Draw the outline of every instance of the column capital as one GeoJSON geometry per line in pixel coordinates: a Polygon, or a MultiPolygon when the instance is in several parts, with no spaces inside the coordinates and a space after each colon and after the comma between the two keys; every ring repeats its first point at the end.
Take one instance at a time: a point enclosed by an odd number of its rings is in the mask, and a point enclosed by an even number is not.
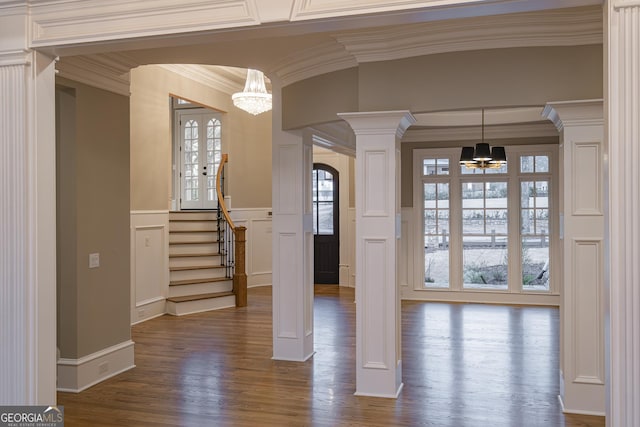
{"type": "Polygon", "coordinates": [[[616,10],[624,8],[639,7],[640,7],[640,0],[617,0],[613,1],[613,8],[616,10]]]}
{"type": "Polygon", "coordinates": [[[416,122],[415,117],[407,110],[397,110],[395,111],[357,112],[338,113],[339,117],[348,122],[356,135],[368,135],[394,133],[400,139],[410,125],[416,122]]]}
{"type": "Polygon", "coordinates": [[[552,102],[547,103],[542,112],[542,116],[554,123],[558,131],[562,131],[566,126],[582,125],[581,126],[592,124],[597,125],[603,124],[603,99],[592,99],[590,100],[564,101],[552,102]]]}

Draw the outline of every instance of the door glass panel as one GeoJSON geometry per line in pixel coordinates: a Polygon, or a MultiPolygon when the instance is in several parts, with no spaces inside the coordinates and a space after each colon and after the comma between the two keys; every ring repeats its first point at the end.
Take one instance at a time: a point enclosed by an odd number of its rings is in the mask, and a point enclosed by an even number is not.
{"type": "Polygon", "coordinates": [[[215,185],[215,178],[220,161],[220,130],[221,124],[219,120],[215,119],[210,119],[207,124],[206,158],[207,159],[206,166],[207,175],[206,186],[207,201],[217,201],[217,191],[215,185]]]}
{"type": "Polygon", "coordinates": [[[449,220],[449,183],[423,183],[424,203],[423,217],[424,221],[424,251],[425,260],[424,283],[425,288],[449,288],[449,237],[450,233],[449,220]]]}
{"type": "Polygon", "coordinates": [[[198,147],[198,123],[194,120],[188,120],[185,125],[184,130],[184,164],[185,178],[184,182],[185,186],[185,197],[187,201],[196,201],[199,199],[198,188],[199,181],[198,172],[198,162],[199,158],[198,147]]]}
{"type": "Polygon", "coordinates": [[[465,289],[507,290],[508,256],[508,227],[507,182],[462,182],[463,208],[462,214],[463,222],[463,285],[465,289]]]}
{"type": "MultiPolygon", "coordinates": [[[[520,197],[521,221],[520,227],[521,239],[522,285],[524,290],[533,291],[549,291],[549,195],[548,191],[549,185],[548,180],[522,181],[520,197]]],[[[543,162],[539,164],[537,155],[536,160],[536,168],[543,162]]]]}
{"type": "Polygon", "coordinates": [[[314,169],[312,173],[313,212],[314,224],[314,234],[327,235],[334,235],[334,177],[330,172],[322,169],[314,169]]]}

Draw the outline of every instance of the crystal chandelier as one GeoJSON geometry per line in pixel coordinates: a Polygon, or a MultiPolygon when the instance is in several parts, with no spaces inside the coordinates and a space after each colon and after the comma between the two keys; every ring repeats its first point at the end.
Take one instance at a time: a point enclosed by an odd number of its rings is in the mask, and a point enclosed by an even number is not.
{"type": "Polygon", "coordinates": [[[254,115],[257,115],[272,109],[272,95],[267,92],[264,79],[264,74],[260,71],[251,69],[247,69],[247,78],[243,92],[237,92],[232,95],[232,99],[235,106],[254,115]]]}
{"type": "Polygon", "coordinates": [[[484,109],[482,109],[482,136],[481,143],[477,143],[475,147],[462,147],[461,157],[459,163],[470,169],[496,169],[502,167],[507,161],[504,147],[495,146],[490,148],[489,144],[484,142],[484,109]]]}

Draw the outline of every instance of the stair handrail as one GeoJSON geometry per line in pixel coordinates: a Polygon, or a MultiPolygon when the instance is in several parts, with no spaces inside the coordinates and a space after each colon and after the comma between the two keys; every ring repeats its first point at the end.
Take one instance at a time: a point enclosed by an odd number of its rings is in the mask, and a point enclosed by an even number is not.
{"type": "MultiPolygon", "coordinates": [[[[222,154],[216,177],[216,190],[218,198],[218,205],[223,214],[229,230],[233,236],[233,259],[230,266],[233,270],[233,293],[235,293],[236,307],[245,307],[247,304],[247,279],[245,263],[246,227],[242,226],[236,226],[233,222],[227,209],[222,190],[222,178],[224,166],[228,161],[228,154],[222,154]]],[[[223,236],[224,240],[232,238],[224,234],[223,236]]]]}
{"type": "Polygon", "coordinates": [[[219,205],[227,222],[232,230],[235,231],[235,226],[231,218],[225,203],[223,193],[222,194],[221,178],[224,166],[228,161],[228,154],[222,154],[220,164],[219,164],[216,176],[216,189],[218,200],[219,205]]]}

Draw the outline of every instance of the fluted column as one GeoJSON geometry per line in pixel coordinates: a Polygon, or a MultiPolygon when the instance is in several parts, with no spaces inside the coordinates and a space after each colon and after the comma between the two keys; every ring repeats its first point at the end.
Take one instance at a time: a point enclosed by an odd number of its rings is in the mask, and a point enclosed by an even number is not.
{"type": "Polygon", "coordinates": [[[0,404],[55,404],[56,398],[56,308],[55,178],[54,73],[52,60],[40,54],[23,52],[0,53],[0,286],[0,404]]]}
{"type": "Polygon", "coordinates": [[[640,0],[610,0],[606,5],[605,19],[608,80],[607,93],[608,142],[609,198],[610,209],[608,213],[610,252],[608,277],[606,284],[610,300],[608,305],[609,331],[608,339],[609,349],[607,360],[607,425],[619,427],[640,426],[640,0]]]}
{"type": "Polygon", "coordinates": [[[400,139],[408,127],[416,121],[408,111],[385,111],[380,112],[344,113],[338,115],[350,124],[356,136],[356,311],[356,395],[396,398],[402,389],[400,302],[397,276],[400,230],[400,139]]]}
{"type": "Polygon", "coordinates": [[[281,110],[280,106],[281,94],[278,79],[272,79],[273,97],[273,133],[272,146],[273,218],[272,222],[273,234],[272,248],[273,258],[272,284],[273,290],[273,358],[281,360],[304,361],[313,355],[313,301],[314,295],[313,272],[313,229],[311,196],[312,160],[312,141],[310,135],[303,136],[301,132],[290,132],[282,131],[281,110]]]}

